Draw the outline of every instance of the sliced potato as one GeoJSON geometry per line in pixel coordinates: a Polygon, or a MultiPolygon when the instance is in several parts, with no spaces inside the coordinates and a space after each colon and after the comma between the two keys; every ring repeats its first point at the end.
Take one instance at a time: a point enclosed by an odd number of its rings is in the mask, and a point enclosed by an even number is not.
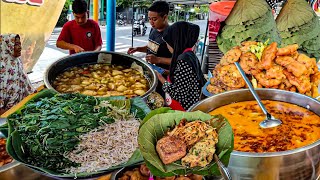
{"type": "Polygon", "coordinates": [[[125,90],[124,93],[126,95],[130,95],[134,94],[134,91],[132,90],[125,90]]]}
{"type": "Polygon", "coordinates": [[[114,76],[119,75],[124,73],[118,70],[112,70],[112,76],[114,76]]]}
{"type": "Polygon", "coordinates": [[[97,72],[92,72],[92,74],[93,78],[100,79],[101,79],[101,78],[97,72]]]}
{"type": "Polygon", "coordinates": [[[111,97],[112,96],[119,96],[124,95],[122,92],[114,91],[109,91],[111,97]]]}
{"type": "Polygon", "coordinates": [[[132,71],[132,69],[125,69],[121,71],[127,73],[132,71]]]}
{"type": "Polygon", "coordinates": [[[140,81],[142,84],[147,84],[147,80],[143,78],[141,78],[140,81]]]}
{"type": "Polygon", "coordinates": [[[133,87],[138,88],[146,88],[146,85],[143,84],[139,82],[136,82],[133,86],[133,87]]]}
{"type": "Polygon", "coordinates": [[[115,84],[114,83],[110,83],[109,82],[108,87],[110,90],[114,90],[115,88],[115,84]]]}
{"type": "Polygon", "coordinates": [[[82,89],[84,88],[79,85],[71,85],[71,88],[69,88],[73,91],[74,91],[78,92],[84,90],[82,89]]]}
{"type": "Polygon", "coordinates": [[[134,93],[141,96],[145,94],[147,92],[143,90],[135,90],[134,93]]]}
{"type": "Polygon", "coordinates": [[[97,91],[97,94],[100,95],[105,95],[107,93],[104,91],[99,91],[101,90],[97,91]]]}
{"type": "Polygon", "coordinates": [[[70,78],[70,77],[74,76],[74,74],[71,70],[71,72],[67,71],[63,73],[63,75],[70,78]]]}
{"type": "Polygon", "coordinates": [[[100,82],[103,84],[106,84],[110,81],[106,79],[102,79],[100,82]]]}
{"type": "Polygon", "coordinates": [[[121,75],[117,75],[113,77],[114,79],[119,80],[120,79],[124,79],[124,76],[121,75]]]}
{"type": "Polygon", "coordinates": [[[95,84],[91,84],[89,85],[84,87],[84,89],[89,90],[97,90],[98,88],[95,84]]]}
{"type": "Polygon", "coordinates": [[[117,91],[122,92],[128,89],[126,88],[128,87],[126,87],[122,85],[120,85],[117,89],[117,91]]]}
{"type": "Polygon", "coordinates": [[[126,95],[127,97],[131,97],[139,95],[143,95],[147,91],[148,83],[146,79],[137,71],[133,69],[120,66],[100,64],[94,64],[96,65],[91,65],[79,67],[73,67],[59,75],[53,83],[56,90],[60,92],[79,92],[83,94],[88,95],[94,96],[96,95],[101,96],[105,96],[126,95]]]}
{"type": "Polygon", "coordinates": [[[82,94],[90,96],[94,96],[97,95],[97,92],[92,90],[84,90],[86,91],[82,91],[81,95],[82,94]]]}
{"type": "Polygon", "coordinates": [[[84,80],[80,83],[86,85],[88,85],[92,83],[88,81],[90,80],[84,80]]]}
{"type": "Polygon", "coordinates": [[[135,78],[132,76],[131,76],[127,79],[131,82],[135,82],[135,78]]]}

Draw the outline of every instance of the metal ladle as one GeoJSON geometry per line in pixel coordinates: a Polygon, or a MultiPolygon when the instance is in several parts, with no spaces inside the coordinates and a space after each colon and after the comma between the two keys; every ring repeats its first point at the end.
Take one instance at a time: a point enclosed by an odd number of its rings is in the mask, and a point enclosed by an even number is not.
{"type": "Polygon", "coordinates": [[[224,180],[232,180],[232,178],[230,172],[228,170],[220,160],[216,154],[214,154],[214,159],[218,166],[220,172],[224,180]]]}
{"type": "Polygon", "coordinates": [[[250,91],[258,103],[258,104],[262,110],[265,115],[266,115],[266,119],[259,124],[261,128],[270,128],[275,127],[281,124],[283,122],[280,120],[275,118],[269,113],[268,112],[265,107],[262,103],[260,98],[259,97],[251,84],[251,83],[247,77],[246,77],[245,73],[242,69],[238,62],[233,63],[235,64],[241,75],[245,81],[248,86],[250,91]]]}

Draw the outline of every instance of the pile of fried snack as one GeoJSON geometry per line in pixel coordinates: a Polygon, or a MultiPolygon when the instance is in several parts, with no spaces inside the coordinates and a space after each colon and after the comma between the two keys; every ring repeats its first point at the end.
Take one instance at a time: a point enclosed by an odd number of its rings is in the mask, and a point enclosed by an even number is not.
{"type": "Polygon", "coordinates": [[[208,91],[214,94],[220,93],[226,91],[238,89],[242,88],[246,88],[246,84],[241,75],[234,64],[237,60],[255,88],[273,88],[301,93],[313,97],[319,96],[318,87],[320,80],[320,73],[316,64],[316,58],[310,58],[303,54],[299,54],[297,50],[298,46],[297,44],[289,45],[279,49],[276,42],[274,42],[262,49],[260,54],[252,49],[260,43],[253,41],[246,41],[241,44],[241,46],[237,46],[227,52],[222,58],[220,62],[213,71],[213,78],[210,79],[210,85],[206,86],[208,91]]]}
{"type": "Polygon", "coordinates": [[[7,154],[6,149],[6,139],[2,138],[0,138],[0,167],[11,162],[12,162],[12,158],[7,154]]]}
{"type": "Polygon", "coordinates": [[[212,160],[216,149],[215,148],[216,143],[218,143],[218,135],[213,127],[205,122],[199,120],[190,122],[188,122],[183,118],[178,125],[171,131],[166,133],[168,134],[163,137],[157,141],[156,149],[162,162],[167,165],[181,159],[181,163],[183,166],[191,168],[196,167],[204,167],[209,164],[212,160]]]}
{"type": "MultiPolygon", "coordinates": [[[[150,171],[149,170],[145,164],[143,164],[139,166],[141,167],[137,167],[131,170],[125,171],[124,174],[117,180],[149,180],[150,175],[150,171]]],[[[162,178],[158,177],[154,177],[155,180],[201,180],[204,178],[200,175],[196,175],[192,174],[191,175],[183,176],[178,176],[180,175],[170,177],[166,177],[162,178]]]]}

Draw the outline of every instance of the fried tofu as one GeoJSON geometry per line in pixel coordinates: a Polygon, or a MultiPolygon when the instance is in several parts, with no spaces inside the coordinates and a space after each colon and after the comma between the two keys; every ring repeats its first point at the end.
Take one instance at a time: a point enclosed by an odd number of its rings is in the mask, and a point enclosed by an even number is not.
{"type": "Polygon", "coordinates": [[[164,164],[169,164],[176,161],[180,159],[186,155],[186,151],[187,147],[184,141],[176,137],[170,136],[166,136],[162,138],[157,142],[156,149],[160,157],[160,158],[164,164]]]}

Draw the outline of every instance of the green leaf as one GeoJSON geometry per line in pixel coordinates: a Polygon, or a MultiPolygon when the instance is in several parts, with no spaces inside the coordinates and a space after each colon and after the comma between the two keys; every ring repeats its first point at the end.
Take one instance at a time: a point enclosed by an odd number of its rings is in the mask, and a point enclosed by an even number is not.
{"type": "Polygon", "coordinates": [[[154,110],[153,110],[145,116],[145,117],[140,125],[141,126],[146,122],[152,117],[155,115],[160,114],[166,113],[172,109],[168,107],[160,107],[162,108],[158,108],[154,110]]]}
{"type": "Polygon", "coordinates": [[[216,153],[220,158],[223,163],[227,166],[229,161],[230,155],[233,150],[233,135],[231,126],[228,122],[224,117],[220,115],[216,116],[212,116],[208,114],[199,111],[193,112],[184,112],[176,111],[173,113],[168,113],[158,114],[153,116],[147,121],[142,125],[139,131],[138,141],[140,150],[146,162],[148,167],[153,174],[167,177],[176,174],[184,175],[190,173],[205,175],[219,175],[219,171],[217,166],[214,161],[205,167],[202,168],[198,167],[190,169],[181,165],[180,161],[175,162],[168,165],[163,164],[161,160],[156,151],[156,142],[165,135],[166,132],[174,128],[180,121],[180,120],[185,119],[190,122],[191,121],[199,120],[204,121],[210,121],[210,125],[216,128],[217,132],[219,136],[219,141],[216,147],[216,153]]]}
{"type": "Polygon", "coordinates": [[[241,24],[248,21],[257,19],[262,16],[268,11],[270,10],[270,8],[268,4],[267,4],[265,0],[237,0],[232,10],[225,21],[227,25],[234,25],[241,24]]]}
{"type": "Polygon", "coordinates": [[[15,131],[11,133],[11,144],[15,153],[19,159],[20,160],[24,162],[26,158],[25,149],[20,135],[18,131],[15,130],[15,131]]]}
{"type": "Polygon", "coordinates": [[[313,17],[317,17],[317,16],[307,1],[301,0],[288,0],[282,8],[276,20],[278,30],[281,31],[285,31],[291,28],[302,26],[307,24],[311,21],[313,17]]]}
{"type": "MultiPolygon", "coordinates": [[[[93,108],[103,100],[109,101],[113,106],[124,107],[128,112],[136,112],[138,117],[143,119],[150,110],[141,98],[134,99],[125,99],[125,97],[118,97],[96,98],[91,96],[87,96],[79,94],[57,94],[51,90],[44,90],[31,99],[20,109],[8,117],[8,126],[9,134],[7,146],[8,152],[14,159],[37,171],[57,177],[74,177],[74,174],[64,173],[64,168],[77,165],[63,156],[64,153],[72,150],[78,144],[80,135],[86,133],[99,126],[101,121],[108,123],[115,121],[106,116],[107,111],[98,112],[93,108]]],[[[106,173],[125,166],[143,162],[140,151],[136,150],[128,162],[124,164],[106,169],[101,169],[96,172],[86,173],[79,173],[76,177],[88,177],[93,175],[106,173]]]]}
{"type": "Polygon", "coordinates": [[[131,113],[135,113],[137,118],[142,119],[151,111],[149,107],[147,105],[142,98],[138,97],[130,99],[132,105],[130,111],[131,113]]]}

